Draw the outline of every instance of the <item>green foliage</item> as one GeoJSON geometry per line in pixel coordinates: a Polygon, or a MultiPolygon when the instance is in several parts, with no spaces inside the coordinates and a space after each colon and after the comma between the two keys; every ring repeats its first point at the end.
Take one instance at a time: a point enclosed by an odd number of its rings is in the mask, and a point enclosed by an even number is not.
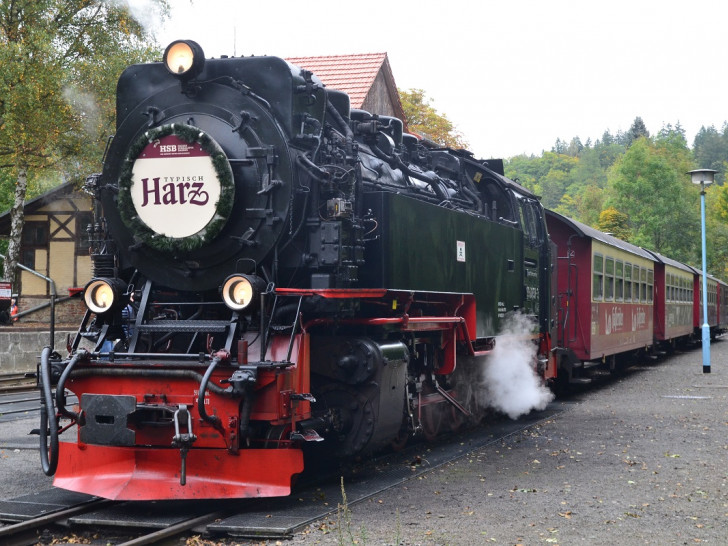
{"type": "MultiPolygon", "coordinates": [[[[28,196],[63,181],[82,181],[90,171],[97,170],[106,140],[113,131],[115,82],[122,68],[131,62],[149,59],[155,51],[148,46],[154,41],[131,15],[126,3],[101,0],[15,0],[0,3],[0,182],[4,196],[14,196],[11,204],[5,197],[1,205],[11,205],[11,231],[4,277],[11,278],[18,255],[23,223],[23,204],[28,196]]],[[[168,12],[168,0],[152,0],[159,16],[164,17],[168,12]]]]}
{"type": "Polygon", "coordinates": [[[649,138],[649,132],[646,127],[641,117],[636,117],[632,125],[629,130],[626,134],[626,143],[625,143],[627,147],[631,146],[635,141],[642,137],[649,138]]]}
{"type": "Polygon", "coordinates": [[[695,164],[703,168],[707,168],[716,170],[716,182],[722,185],[725,181],[726,168],[728,165],[728,123],[724,123],[721,131],[719,131],[713,126],[706,128],[703,125],[695,137],[693,146],[695,159],[695,164]]]}
{"type": "MultiPolygon", "coordinates": [[[[115,83],[123,67],[130,63],[150,60],[160,53],[147,45],[154,42],[140,24],[134,20],[123,3],[85,0],[17,0],[13,2],[0,2],[0,137],[0,167],[5,176],[12,176],[22,164],[33,175],[45,170],[62,171],[61,180],[82,180],[91,168],[97,169],[107,137],[114,132],[115,83]]],[[[165,16],[168,10],[167,0],[156,0],[159,15],[165,16]]]]}
{"type": "Polygon", "coordinates": [[[628,132],[614,135],[607,130],[593,145],[588,139],[583,145],[578,137],[567,140],[557,139],[552,151],[541,156],[517,156],[506,161],[506,174],[542,197],[545,206],[565,215],[639,245],[655,250],[691,265],[700,266],[700,212],[699,191],[690,182],[686,173],[699,166],[717,170],[717,184],[708,188],[706,202],[708,268],[728,279],[728,188],[722,185],[728,165],[728,123],[719,131],[714,127],[702,128],[695,139],[693,152],[689,149],[684,130],[679,123],[666,125],[652,137],[641,118],[637,117],[628,132]]]}
{"type": "Polygon", "coordinates": [[[406,91],[398,90],[410,132],[420,135],[440,145],[456,149],[466,149],[468,145],[462,134],[445,115],[438,113],[422,89],[411,89],[406,91]]]}
{"type": "Polygon", "coordinates": [[[685,147],[680,148],[674,139],[658,139],[656,143],[644,136],[635,141],[609,172],[608,205],[627,215],[629,228],[632,234],[630,242],[659,252],[684,262],[695,262],[694,232],[699,222],[697,215],[698,208],[691,205],[698,202],[696,191],[685,174],[690,162],[690,151],[685,147]]]}
{"type": "Polygon", "coordinates": [[[545,152],[540,158],[517,156],[505,162],[505,175],[519,182],[519,183],[542,197],[543,204],[548,208],[555,208],[575,180],[572,174],[573,169],[579,164],[579,158],[552,152],[545,152]]]}

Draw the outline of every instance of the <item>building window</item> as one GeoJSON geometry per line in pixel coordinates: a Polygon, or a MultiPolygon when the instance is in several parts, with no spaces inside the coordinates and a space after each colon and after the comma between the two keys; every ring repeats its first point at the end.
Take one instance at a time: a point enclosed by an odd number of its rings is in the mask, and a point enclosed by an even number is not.
{"type": "Polygon", "coordinates": [[[93,212],[80,212],[76,214],[75,224],[75,251],[76,255],[89,256],[89,237],[87,229],[89,225],[93,223],[93,212]]]}
{"type": "MultiPolygon", "coordinates": [[[[22,265],[35,270],[36,266],[35,258],[37,250],[48,250],[49,232],[48,222],[33,221],[29,221],[24,224],[21,243],[21,261],[22,265]]],[[[45,270],[45,263],[43,267],[45,270]]]]}

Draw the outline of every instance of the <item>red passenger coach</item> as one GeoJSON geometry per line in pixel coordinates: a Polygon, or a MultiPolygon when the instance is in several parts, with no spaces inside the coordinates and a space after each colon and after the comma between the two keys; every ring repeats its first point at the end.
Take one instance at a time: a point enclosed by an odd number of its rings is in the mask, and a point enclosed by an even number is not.
{"type": "Polygon", "coordinates": [[[694,334],[694,280],[695,272],[691,267],[655,252],[649,251],[655,257],[654,312],[654,335],[656,343],[673,347],[680,341],[686,340],[694,334]]]}
{"type": "MultiPolygon", "coordinates": [[[[709,273],[707,276],[707,306],[708,310],[707,317],[711,338],[714,338],[722,328],[719,325],[718,299],[719,281],[709,273]]],[[[704,320],[703,305],[703,288],[702,273],[700,270],[693,268],[694,274],[693,280],[694,284],[693,326],[695,335],[697,339],[702,339],[702,335],[701,331],[704,320]]]]}
{"type": "Polygon", "coordinates": [[[560,371],[567,373],[570,382],[581,381],[580,372],[585,362],[609,360],[610,367],[615,367],[616,355],[644,349],[653,344],[653,295],[655,259],[649,252],[547,209],[546,216],[550,235],[558,248],[558,290],[559,306],[557,348],[560,371]]]}
{"type": "Polygon", "coordinates": [[[728,324],[728,283],[719,279],[718,281],[718,329],[720,333],[724,332],[728,324]]]}

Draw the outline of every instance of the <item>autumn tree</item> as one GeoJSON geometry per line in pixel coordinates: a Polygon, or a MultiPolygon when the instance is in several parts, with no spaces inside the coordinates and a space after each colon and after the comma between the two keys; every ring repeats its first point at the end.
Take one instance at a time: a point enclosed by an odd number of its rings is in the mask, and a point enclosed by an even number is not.
{"type": "MultiPolygon", "coordinates": [[[[72,180],[81,175],[79,167],[93,156],[99,159],[101,146],[113,129],[113,85],[123,65],[149,58],[152,51],[148,45],[149,34],[134,20],[124,3],[99,0],[15,0],[0,3],[0,183],[12,183],[11,228],[3,277],[13,281],[19,254],[23,223],[23,210],[29,183],[43,173],[53,173],[62,180],[72,180]]],[[[161,16],[168,12],[167,0],[154,0],[161,16]]]]}
{"type": "Polygon", "coordinates": [[[440,145],[456,149],[467,148],[468,144],[463,135],[448,118],[445,114],[438,113],[422,89],[412,89],[405,91],[399,90],[400,97],[410,132],[417,134],[440,145]]]}
{"type": "Polygon", "coordinates": [[[597,228],[603,232],[612,234],[613,236],[626,241],[630,239],[631,232],[628,223],[628,216],[618,211],[613,207],[609,207],[600,213],[597,228]]]}

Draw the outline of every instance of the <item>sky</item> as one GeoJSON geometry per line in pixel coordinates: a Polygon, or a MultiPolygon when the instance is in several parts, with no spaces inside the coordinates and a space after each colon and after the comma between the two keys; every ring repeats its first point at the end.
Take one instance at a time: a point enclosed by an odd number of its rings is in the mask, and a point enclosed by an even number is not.
{"type": "MultiPolygon", "coordinates": [[[[653,135],[665,125],[681,123],[690,146],[700,126],[721,128],[728,119],[727,99],[728,3],[721,0],[578,0],[441,0],[349,2],[345,0],[170,0],[172,18],[162,25],[146,11],[161,46],[181,38],[198,41],[208,58],[223,55],[273,55],[284,57],[386,52],[399,89],[423,89],[438,112],[447,116],[464,135],[476,157],[486,158],[536,154],[551,150],[557,138],[567,141],[578,135],[582,142],[600,140],[604,132],[627,131],[638,115],[653,135]]],[[[134,6],[142,6],[149,0],[127,0],[134,6]]]]}

